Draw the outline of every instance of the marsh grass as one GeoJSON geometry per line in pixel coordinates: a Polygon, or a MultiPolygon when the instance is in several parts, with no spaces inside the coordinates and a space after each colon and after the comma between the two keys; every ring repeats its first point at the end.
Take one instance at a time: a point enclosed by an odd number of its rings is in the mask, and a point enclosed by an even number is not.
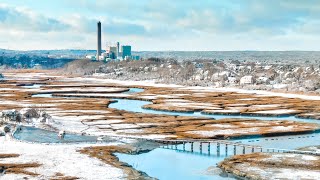
{"type": "MultiPolygon", "coordinates": [[[[2,167],[5,171],[5,173],[14,174],[21,174],[33,176],[38,176],[39,174],[32,172],[31,172],[25,169],[32,168],[36,168],[41,166],[41,164],[37,163],[0,163],[0,167],[2,167]]],[[[17,154],[0,154],[0,159],[9,158],[13,158],[18,157],[21,155],[17,154]]]]}

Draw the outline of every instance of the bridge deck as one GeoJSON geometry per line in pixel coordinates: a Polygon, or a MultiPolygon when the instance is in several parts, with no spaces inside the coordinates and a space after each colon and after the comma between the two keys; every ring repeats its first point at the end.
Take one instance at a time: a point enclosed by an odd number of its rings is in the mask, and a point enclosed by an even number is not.
{"type": "Polygon", "coordinates": [[[261,150],[258,152],[269,152],[288,153],[303,154],[320,156],[320,153],[318,152],[307,151],[295,150],[284,149],[276,148],[265,148],[261,146],[259,146],[244,144],[225,140],[213,139],[156,139],[139,137],[127,136],[111,136],[120,138],[119,137],[131,139],[155,142],[168,145],[170,144],[173,145],[184,144],[182,145],[188,144],[192,144],[191,147],[193,153],[193,144],[195,143],[199,143],[200,145],[200,151],[202,151],[202,144],[212,144],[216,143],[219,148],[221,144],[228,146],[233,146],[235,150],[237,146],[243,148],[243,152],[245,152],[245,148],[251,148],[253,153],[255,148],[261,150]]]}

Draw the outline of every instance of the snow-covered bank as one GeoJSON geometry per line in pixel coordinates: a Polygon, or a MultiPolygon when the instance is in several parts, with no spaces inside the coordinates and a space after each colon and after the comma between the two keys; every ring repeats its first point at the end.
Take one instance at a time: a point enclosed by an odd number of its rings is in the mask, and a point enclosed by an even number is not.
{"type": "Polygon", "coordinates": [[[121,179],[125,178],[125,176],[121,169],[116,168],[109,165],[97,159],[93,158],[76,151],[85,147],[94,146],[93,144],[88,144],[58,145],[32,144],[20,142],[13,140],[9,136],[5,137],[0,137],[0,154],[11,154],[13,153],[21,155],[19,157],[7,159],[1,159],[0,163],[25,163],[36,162],[41,164],[41,166],[37,168],[27,169],[31,172],[35,172],[41,175],[38,177],[30,177],[26,175],[18,174],[5,174],[0,177],[6,179],[22,179],[26,177],[33,179],[49,179],[55,176],[56,173],[61,173],[67,176],[77,177],[81,179],[121,179]]]}
{"type": "Polygon", "coordinates": [[[297,98],[309,100],[320,100],[320,96],[313,95],[309,95],[290,93],[284,93],[268,91],[260,90],[248,90],[244,89],[227,87],[221,88],[208,87],[194,86],[185,86],[173,84],[170,84],[156,83],[156,81],[146,80],[148,81],[136,81],[128,80],[128,81],[109,79],[102,79],[101,76],[97,75],[93,75],[93,77],[91,78],[86,78],[82,79],[77,78],[73,80],[84,80],[94,82],[100,82],[114,84],[118,84],[124,86],[140,86],[151,87],[149,86],[156,87],[163,87],[176,88],[194,91],[197,92],[235,92],[247,94],[253,94],[269,96],[276,96],[290,98],[297,98]]]}
{"type": "Polygon", "coordinates": [[[283,153],[279,154],[273,153],[256,153],[252,154],[242,155],[237,155],[230,158],[225,159],[223,162],[219,163],[219,166],[226,171],[235,175],[241,178],[248,179],[274,180],[283,179],[306,179],[315,180],[320,179],[320,174],[319,163],[320,159],[319,156],[310,155],[290,154],[283,153]]]}

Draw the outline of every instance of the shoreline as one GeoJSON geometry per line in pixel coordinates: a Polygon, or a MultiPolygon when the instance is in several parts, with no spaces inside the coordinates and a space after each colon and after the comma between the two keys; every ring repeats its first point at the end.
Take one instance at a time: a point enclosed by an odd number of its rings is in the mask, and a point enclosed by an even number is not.
{"type": "Polygon", "coordinates": [[[315,98],[316,100],[320,100],[320,94],[318,93],[304,92],[290,91],[286,91],[281,89],[263,90],[258,90],[247,88],[246,88],[239,86],[220,87],[216,86],[205,86],[193,85],[195,86],[175,84],[171,83],[157,82],[157,79],[147,80],[134,80],[126,79],[128,80],[117,79],[113,79],[103,78],[108,76],[106,75],[108,74],[102,74],[96,73],[98,74],[88,75],[83,77],[92,78],[97,78],[105,80],[105,82],[110,83],[121,84],[123,83],[131,86],[138,85],[138,87],[141,87],[141,83],[142,84],[148,83],[148,85],[143,85],[146,87],[150,86],[159,87],[183,87],[195,90],[201,90],[201,89],[205,90],[216,91],[235,92],[251,94],[255,94],[273,96],[277,96],[290,98],[292,97],[304,99],[310,99],[308,100],[315,98]]]}
{"type": "Polygon", "coordinates": [[[320,176],[320,170],[318,164],[320,160],[319,156],[314,155],[310,155],[285,153],[255,153],[251,154],[241,155],[237,155],[227,158],[217,165],[224,171],[232,174],[237,177],[241,179],[277,179],[282,177],[286,174],[289,179],[294,179],[298,178],[307,179],[318,179],[320,176]]]}

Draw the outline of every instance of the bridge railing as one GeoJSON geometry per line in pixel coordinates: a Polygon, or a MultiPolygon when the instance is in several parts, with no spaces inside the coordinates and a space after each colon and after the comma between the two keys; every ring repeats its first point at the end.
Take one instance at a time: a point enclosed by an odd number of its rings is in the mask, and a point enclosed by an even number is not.
{"type": "Polygon", "coordinates": [[[162,148],[170,149],[179,150],[187,152],[197,152],[201,154],[204,153],[211,154],[214,146],[216,151],[216,155],[221,155],[223,151],[225,155],[234,154],[234,155],[239,154],[247,154],[257,152],[263,152],[286,153],[303,154],[320,156],[319,152],[308,151],[294,150],[274,148],[267,148],[260,146],[251,145],[234,142],[229,141],[225,140],[211,139],[156,139],[140,137],[132,136],[110,136],[117,138],[123,138],[155,142],[163,144],[162,148]],[[187,144],[190,144],[188,148],[186,148],[187,144]],[[197,146],[194,145],[197,144],[197,146]]]}

